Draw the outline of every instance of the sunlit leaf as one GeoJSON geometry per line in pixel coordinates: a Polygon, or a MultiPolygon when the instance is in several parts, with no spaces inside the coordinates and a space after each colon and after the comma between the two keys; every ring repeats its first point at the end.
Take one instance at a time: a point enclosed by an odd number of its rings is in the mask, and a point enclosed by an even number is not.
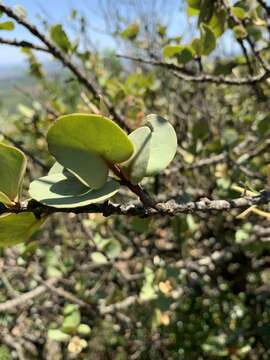
{"type": "Polygon", "coordinates": [[[204,24],[200,24],[200,33],[201,35],[199,39],[197,38],[192,41],[191,45],[193,49],[197,55],[208,55],[215,49],[216,45],[216,38],[214,34],[214,33],[210,27],[204,24]]]}
{"type": "Polygon", "coordinates": [[[17,148],[0,143],[0,198],[0,202],[7,204],[11,204],[18,199],[18,196],[20,191],[23,178],[25,173],[27,160],[24,154],[19,150],[17,148]]]}
{"type": "Polygon", "coordinates": [[[136,38],[139,32],[139,25],[136,23],[132,23],[123,31],[120,34],[122,37],[127,39],[132,40],[136,38]]]}
{"type": "Polygon", "coordinates": [[[150,155],[148,164],[147,169],[147,176],[151,176],[155,175],[159,173],[167,167],[174,157],[176,152],[177,146],[177,139],[175,131],[173,127],[169,122],[169,121],[160,116],[153,114],[146,116],[146,124],[152,131],[151,136],[151,140],[150,155]]]}
{"type": "Polygon", "coordinates": [[[208,24],[211,29],[216,37],[218,37],[222,35],[224,33],[226,25],[226,18],[227,14],[225,10],[223,9],[216,9],[208,24]]]}
{"type": "Polygon", "coordinates": [[[132,144],[128,137],[122,129],[110,119],[99,115],[75,114],[61,116],[58,120],[50,129],[47,136],[49,150],[59,163],[73,172],[85,183],[92,188],[98,189],[105,183],[108,173],[108,167],[106,163],[120,163],[128,159],[132,154],[134,149],[132,144]]]}
{"type": "Polygon", "coordinates": [[[91,254],[91,258],[94,263],[100,264],[104,264],[108,262],[106,257],[100,252],[92,252],[91,254]]]}
{"type": "Polygon", "coordinates": [[[37,219],[33,213],[20,213],[16,214],[5,214],[0,216],[0,247],[14,245],[25,241],[29,239],[40,227],[44,222],[46,218],[37,219]]]}
{"type": "Polygon", "coordinates": [[[73,334],[75,333],[80,323],[81,319],[80,312],[79,310],[75,310],[64,318],[61,329],[64,333],[73,334]]]}
{"type": "Polygon", "coordinates": [[[50,36],[53,41],[65,52],[67,52],[70,50],[71,46],[71,44],[68,38],[66,33],[63,29],[62,25],[60,24],[55,24],[57,25],[53,25],[50,29],[50,36]]]}
{"type": "Polygon", "coordinates": [[[90,334],[92,330],[91,329],[87,324],[80,324],[78,327],[77,331],[78,333],[79,334],[83,336],[86,336],[90,334]]]}
{"type": "Polygon", "coordinates": [[[13,30],[15,27],[13,22],[11,21],[4,21],[6,22],[1,22],[0,25],[0,30],[4,30],[9,31],[13,30]]]}
{"type": "Polygon", "coordinates": [[[48,337],[53,340],[59,342],[65,342],[69,341],[70,337],[71,336],[63,332],[59,329],[51,329],[49,330],[48,331],[48,337]]]}
{"type": "Polygon", "coordinates": [[[192,48],[193,47],[191,47],[187,45],[168,45],[164,47],[163,52],[163,56],[166,57],[170,57],[177,56],[177,58],[178,62],[183,63],[185,63],[193,59],[194,52],[192,48]]]}
{"type": "Polygon", "coordinates": [[[147,172],[147,168],[149,160],[150,154],[151,131],[148,127],[144,126],[137,129],[130,134],[129,133],[129,137],[133,144],[135,150],[132,156],[128,161],[123,164],[122,168],[125,174],[126,174],[133,184],[137,184],[143,179],[147,172]]]}
{"type": "Polygon", "coordinates": [[[102,188],[95,190],[88,187],[81,183],[76,177],[71,174],[67,175],[67,173],[58,173],[43,177],[32,182],[29,189],[30,196],[37,201],[45,205],[60,208],[66,208],[79,207],[95,203],[101,203],[108,199],[117,193],[120,186],[118,182],[109,178],[102,188]]]}
{"type": "Polygon", "coordinates": [[[241,20],[243,20],[247,15],[247,13],[243,8],[235,6],[231,8],[231,11],[234,16],[241,20]]]}

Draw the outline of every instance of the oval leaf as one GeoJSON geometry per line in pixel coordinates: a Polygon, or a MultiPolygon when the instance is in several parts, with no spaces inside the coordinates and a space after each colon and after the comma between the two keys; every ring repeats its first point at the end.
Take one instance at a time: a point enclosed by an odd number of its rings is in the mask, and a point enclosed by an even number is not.
{"type": "Polygon", "coordinates": [[[13,22],[11,21],[4,21],[6,22],[1,22],[0,25],[0,30],[4,30],[9,31],[13,30],[15,27],[13,22]]]}
{"type": "Polygon", "coordinates": [[[162,117],[157,115],[151,114],[146,117],[147,124],[152,131],[151,141],[150,154],[149,160],[147,168],[146,176],[152,176],[157,174],[164,170],[174,157],[177,147],[177,139],[175,131],[173,127],[167,120],[162,117]]]}
{"type": "Polygon", "coordinates": [[[27,161],[25,155],[21,151],[14,147],[3,144],[0,143],[0,198],[0,202],[9,205],[13,204],[17,199],[19,194],[24,174],[25,174],[26,166],[27,161]]]}
{"type": "Polygon", "coordinates": [[[65,52],[67,52],[70,50],[71,46],[71,44],[68,38],[66,33],[63,29],[62,25],[60,24],[55,24],[57,25],[53,25],[50,29],[50,36],[53,41],[65,52]]]}
{"type": "Polygon", "coordinates": [[[85,206],[90,204],[103,202],[117,193],[120,186],[118,182],[112,179],[108,180],[103,187],[97,190],[91,189],[80,182],[79,182],[77,178],[71,174],[69,176],[65,171],[65,174],[59,173],[43,177],[32,182],[29,190],[30,196],[37,201],[45,205],[57,208],[69,208],[85,206]]]}
{"type": "Polygon", "coordinates": [[[96,189],[101,187],[105,183],[108,172],[108,167],[105,163],[120,163],[130,158],[133,152],[133,146],[128,137],[122,129],[110,119],[99,115],[77,114],[72,114],[60,117],[56,123],[50,128],[47,138],[50,152],[60,164],[74,172],[89,186],[96,189]]]}
{"type": "Polygon", "coordinates": [[[123,164],[122,168],[124,172],[128,177],[133,184],[137,184],[145,177],[147,170],[148,163],[150,155],[151,129],[150,131],[149,127],[144,126],[137,129],[130,134],[129,133],[129,137],[133,144],[135,150],[132,156],[128,161],[123,164]]]}
{"type": "Polygon", "coordinates": [[[24,213],[12,214],[7,214],[0,216],[0,247],[8,246],[17,244],[25,241],[29,239],[39,228],[45,221],[46,217],[40,218],[42,219],[37,219],[33,213],[28,213],[24,213]]]}

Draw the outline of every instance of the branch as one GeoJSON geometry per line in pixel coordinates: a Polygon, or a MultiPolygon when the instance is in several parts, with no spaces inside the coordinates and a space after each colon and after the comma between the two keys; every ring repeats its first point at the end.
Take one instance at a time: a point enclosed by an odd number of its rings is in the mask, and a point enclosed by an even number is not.
{"type": "Polygon", "coordinates": [[[0,303],[0,312],[5,312],[13,309],[19,306],[25,305],[27,302],[44,293],[47,292],[48,288],[47,286],[54,285],[58,280],[55,278],[48,280],[46,285],[42,285],[38,286],[32,290],[17,297],[13,299],[7,301],[3,303],[0,303]]]}
{"type": "Polygon", "coordinates": [[[0,135],[1,135],[8,141],[13,145],[15,146],[27,155],[32,161],[43,169],[43,170],[48,171],[49,169],[47,165],[45,164],[31,153],[31,152],[24,148],[24,147],[20,142],[15,140],[11,137],[7,135],[2,131],[0,129],[0,135]]]}
{"type": "MultiPolygon", "coordinates": [[[[22,17],[12,10],[13,9],[0,3],[0,12],[4,13],[8,16],[27,29],[46,46],[47,51],[50,53],[56,58],[75,75],[79,82],[83,84],[93,95],[97,99],[99,100],[100,90],[95,84],[92,84],[79,68],[78,65],[73,63],[67,55],[62,52],[59,48],[55,46],[53,42],[42,33],[38,29],[38,28],[23,17],[22,17]]],[[[124,119],[120,113],[116,110],[114,106],[108,98],[103,95],[103,100],[108,109],[115,120],[119,125],[128,130],[129,129],[124,119]]]]}
{"type": "Polygon", "coordinates": [[[49,215],[55,213],[72,213],[76,214],[87,213],[100,213],[105,216],[116,215],[123,215],[147,217],[152,216],[162,216],[167,215],[174,216],[181,213],[193,213],[219,211],[226,211],[234,209],[240,209],[247,208],[253,205],[265,205],[269,203],[270,199],[270,192],[262,191],[258,196],[243,196],[235,199],[219,200],[211,200],[207,198],[204,198],[198,201],[182,202],[176,202],[172,200],[162,203],[157,203],[155,208],[151,208],[138,204],[131,204],[125,205],[115,204],[107,202],[102,204],[93,204],[81,207],[69,208],[55,208],[46,206],[39,203],[32,199],[16,205],[16,207],[11,208],[7,208],[2,205],[0,209],[0,215],[7,213],[14,213],[33,212],[38,217],[42,215],[49,215]]]}
{"type": "Polygon", "coordinates": [[[134,57],[123,55],[116,55],[119,57],[142,63],[165,68],[169,70],[178,78],[185,81],[199,83],[213,83],[219,85],[225,84],[226,85],[236,85],[234,86],[250,85],[265,81],[266,79],[270,77],[270,71],[263,71],[261,74],[253,76],[249,76],[237,79],[237,78],[221,76],[217,76],[209,74],[194,75],[190,72],[182,67],[177,65],[159,61],[151,60],[144,59],[139,57],[134,57]]]}
{"type": "Polygon", "coordinates": [[[0,44],[3,44],[18,47],[29,48],[31,49],[45,52],[50,53],[50,52],[47,48],[40,46],[34,44],[28,41],[22,40],[23,41],[19,41],[15,39],[5,39],[1,37],[0,38],[0,44]]]}

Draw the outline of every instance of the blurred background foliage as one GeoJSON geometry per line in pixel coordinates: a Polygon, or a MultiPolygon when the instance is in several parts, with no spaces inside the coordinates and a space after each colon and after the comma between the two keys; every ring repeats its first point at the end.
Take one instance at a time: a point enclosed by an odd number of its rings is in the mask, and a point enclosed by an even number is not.
{"type": "MultiPolygon", "coordinates": [[[[217,213],[197,213],[178,215],[174,217],[137,218],[117,216],[107,218],[100,215],[54,215],[39,233],[27,243],[0,250],[0,359],[172,359],[270,359],[270,317],[270,236],[269,217],[251,213],[238,219],[237,211],[217,213]],[[8,300],[18,298],[24,294],[31,294],[22,303],[7,309],[4,305],[8,300]],[[37,295],[30,297],[36,289],[40,290],[37,295]]],[[[51,23],[49,17],[39,13],[39,28],[83,73],[117,109],[130,129],[138,127],[148,113],[157,113],[169,119],[177,131],[179,146],[174,162],[163,174],[144,183],[145,188],[161,200],[196,200],[204,197],[225,199],[238,196],[235,184],[247,190],[258,191],[267,188],[267,166],[270,161],[269,81],[267,76],[259,82],[248,82],[244,85],[231,85],[225,81],[192,81],[204,74],[221,79],[248,79],[269,72],[269,20],[270,6],[267,1],[232,1],[190,0],[177,3],[168,1],[137,0],[116,2],[107,0],[100,3],[100,13],[117,46],[100,50],[91,39],[91,19],[81,9],[71,8],[69,16],[63,23],[51,23]],[[178,23],[178,36],[169,36],[170,15],[177,11],[185,21],[185,29],[178,23]],[[120,55],[144,59],[149,62],[127,60],[120,55]]],[[[48,155],[45,138],[48,128],[58,115],[73,112],[99,113],[105,111],[101,101],[84,87],[74,74],[51,56],[42,61],[35,50],[23,47],[22,51],[29,69],[11,70],[0,82],[0,140],[17,146],[25,151],[29,159],[28,180],[44,175],[53,161],[48,155]]],[[[12,26],[6,22],[10,20],[4,14],[0,19],[0,36],[12,36],[12,26]]],[[[132,194],[123,191],[114,201],[123,202],[135,201],[132,194]]],[[[16,9],[26,18],[27,8],[16,9]]],[[[25,182],[25,198],[29,185],[25,182]]]]}

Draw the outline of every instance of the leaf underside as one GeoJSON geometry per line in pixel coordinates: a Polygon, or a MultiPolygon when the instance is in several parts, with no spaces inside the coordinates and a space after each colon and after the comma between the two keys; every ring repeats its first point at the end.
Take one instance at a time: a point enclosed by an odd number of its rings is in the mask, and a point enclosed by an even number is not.
{"type": "Polygon", "coordinates": [[[118,182],[110,178],[106,182],[103,187],[97,190],[89,188],[82,183],[74,176],[70,173],[69,175],[61,173],[54,173],[56,174],[49,175],[36,180],[31,183],[29,191],[31,197],[37,201],[45,205],[57,208],[69,208],[85,206],[91,204],[104,202],[118,192],[120,186],[118,182]]]}

